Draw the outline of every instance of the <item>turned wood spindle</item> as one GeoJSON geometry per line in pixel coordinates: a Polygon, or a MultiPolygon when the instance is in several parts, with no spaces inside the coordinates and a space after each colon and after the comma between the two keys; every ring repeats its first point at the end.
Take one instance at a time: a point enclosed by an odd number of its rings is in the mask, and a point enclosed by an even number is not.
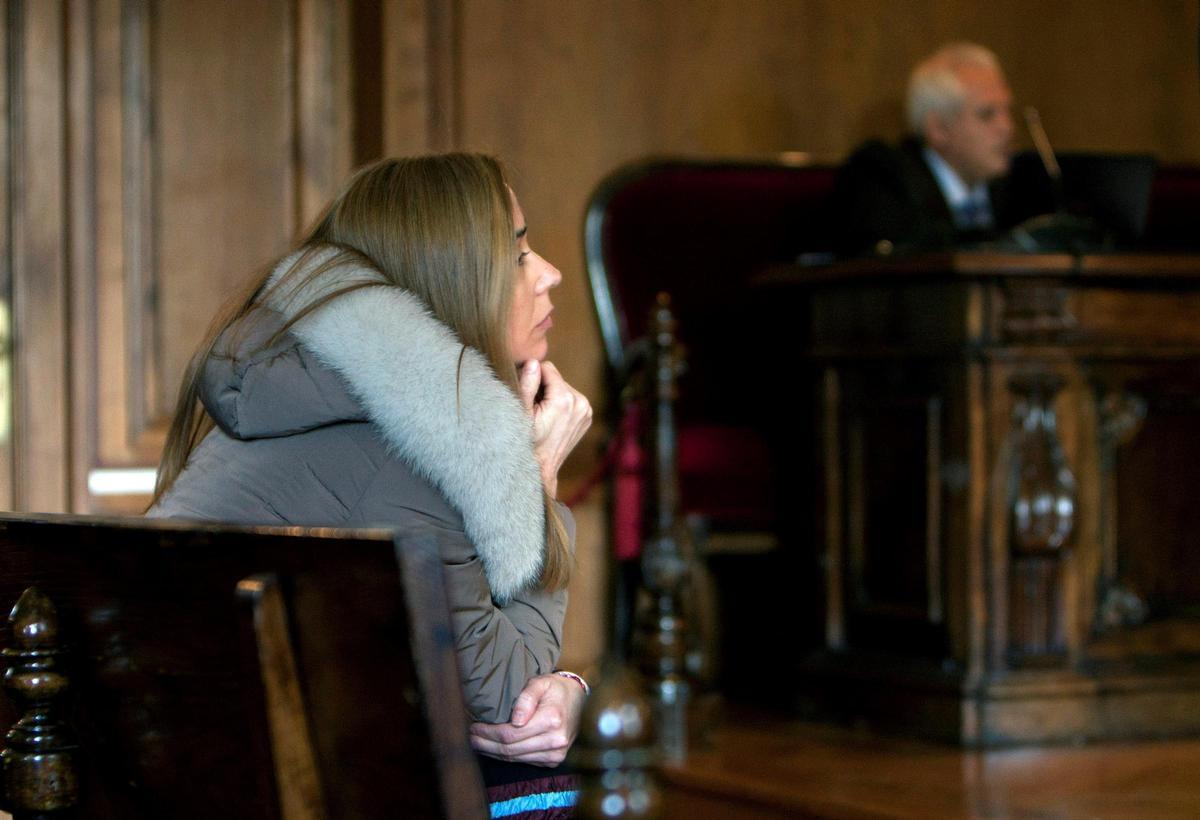
{"type": "Polygon", "coordinates": [[[1149,618],[1149,606],[1142,591],[1123,575],[1118,546],[1118,451],[1136,439],[1146,419],[1148,405],[1145,398],[1118,385],[1099,383],[1098,388],[1097,414],[1099,419],[1098,451],[1100,464],[1100,508],[1101,516],[1100,539],[1101,564],[1100,581],[1101,596],[1095,626],[1100,631],[1140,625],[1149,618]]]}
{"type": "Polygon", "coordinates": [[[674,410],[677,393],[676,382],[681,365],[669,295],[660,293],[650,318],[652,391],[653,479],[653,531],[643,550],[643,578],[651,603],[640,626],[643,651],[639,666],[645,677],[654,707],[660,747],[665,761],[681,762],[686,758],[688,705],[690,700],[690,686],[686,674],[686,633],[680,600],[688,571],[688,536],[679,509],[678,473],[674,410]]]}
{"type": "Polygon", "coordinates": [[[3,774],[6,807],[16,820],[33,820],[53,811],[56,817],[77,805],[79,780],[76,756],[78,746],[63,718],[63,701],[70,683],[63,671],[63,652],[58,643],[58,617],[53,603],[35,587],[29,587],[21,596],[8,617],[14,646],[3,650],[6,669],[3,685],[21,716],[5,737],[5,747],[0,757],[3,774]]]}

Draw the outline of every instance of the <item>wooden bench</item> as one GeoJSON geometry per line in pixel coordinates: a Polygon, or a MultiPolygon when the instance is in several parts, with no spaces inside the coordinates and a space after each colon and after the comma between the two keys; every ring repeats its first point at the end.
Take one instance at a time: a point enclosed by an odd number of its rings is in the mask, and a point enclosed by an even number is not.
{"type": "Polygon", "coordinates": [[[53,516],[0,515],[0,604],[6,609],[21,600],[3,637],[7,700],[0,704],[0,720],[9,731],[3,754],[5,808],[19,820],[73,807],[77,816],[92,818],[273,818],[484,817],[487,811],[477,765],[470,751],[434,532],[253,528],[53,516]]]}

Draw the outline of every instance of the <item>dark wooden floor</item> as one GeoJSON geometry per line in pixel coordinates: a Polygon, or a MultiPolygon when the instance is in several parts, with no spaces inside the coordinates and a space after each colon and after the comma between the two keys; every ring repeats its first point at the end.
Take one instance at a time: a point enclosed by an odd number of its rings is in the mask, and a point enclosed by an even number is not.
{"type": "Polygon", "coordinates": [[[1163,818],[1200,818],[1200,740],[1129,743],[974,752],[830,727],[743,716],[728,719],[707,748],[694,750],[687,765],[662,774],[671,818],[694,820],[707,818],[866,817],[942,818],[966,817],[1163,818]]]}

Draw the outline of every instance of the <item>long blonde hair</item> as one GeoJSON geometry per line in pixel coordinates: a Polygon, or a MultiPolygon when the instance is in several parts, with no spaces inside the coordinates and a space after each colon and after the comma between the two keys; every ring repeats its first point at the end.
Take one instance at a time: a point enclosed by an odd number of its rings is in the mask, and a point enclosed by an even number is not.
{"type": "MultiPolygon", "coordinates": [[[[482,352],[500,380],[517,395],[517,372],[509,350],[507,327],[515,281],[515,230],[511,200],[503,168],[494,158],[469,153],[383,160],[359,170],[298,245],[303,254],[271,287],[287,287],[297,276],[315,277],[335,266],[350,261],[365,262],[381,272],[389,285],[406,289],[423,300],[437,318],[453,330],[463,344],[482,352]],[[315,252],[333,247],[340,251],[314,268],[309,262],[315,252]]],[[[201,374],[219,336],[253,309],[263,296],[274,265],[264,268],[219,312],[185,372],[158,473],[153,504],[165,494],[183,470],[193,449],[215,426],[199,399],[201,374]]],[[[545,492],[546,549],[541,582],[548,589],[560,589],[569,581],[571,563],[568,536],[554,500],[545,492]]],[[[310,312],[351,291],[380,284],[358,282],[324,295],[296,313],[275,338],[310,312]]]]}

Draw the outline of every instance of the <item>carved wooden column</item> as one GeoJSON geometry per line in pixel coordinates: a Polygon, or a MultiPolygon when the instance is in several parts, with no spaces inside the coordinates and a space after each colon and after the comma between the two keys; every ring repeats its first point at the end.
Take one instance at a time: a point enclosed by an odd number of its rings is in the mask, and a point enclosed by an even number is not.
{"type": "Polygon", "coordinates": [[[1138,625],[1147,619],[1148,607],[1141,591],[1133,588],[1121,574],[1122,570],[1119,558],[1118,529],[1117,451],[1136,437],[1146,417],[1147,403],[1143,397],[1112,386],[1098,385],[1098,393],[1101,525],[1100,534],[1101,563],[1099,589],[1101,596],[1095,625],[1101,630],[1138,625]]]}
{"type": "Polygon", "coordinates": [[[20,596],[9,617],[14,647],[4,649],[5,666],[4,687],[20,712],[20,719],[5,736],[5,749],[0,755],[3,772],[5,807],[16,820],[32,820],[48,813],[71,809],[77,805],[79,784],[76,756],[77,745],[63,719],[62,700],[70,684],[62,669],[63,652],[58,645],[58,618],[53,604],[37,588],[31,587],[20,596]]]}
{"type": "Polygon", "coordinates": [[[1016,396],[1009,450],[1011,454],[1008,493],[1011,556],[1008,647],[1010,659],[1017,664],[1044,662],[1059,657],[1067,650],[1063,606],[1064,563],[1075,523],[1076,485],[1058,436],[1054,400],[1064,383],[1057,375],[1036,372],[1014,376],[1009,383],[1009,390],[1016,396]]]}

